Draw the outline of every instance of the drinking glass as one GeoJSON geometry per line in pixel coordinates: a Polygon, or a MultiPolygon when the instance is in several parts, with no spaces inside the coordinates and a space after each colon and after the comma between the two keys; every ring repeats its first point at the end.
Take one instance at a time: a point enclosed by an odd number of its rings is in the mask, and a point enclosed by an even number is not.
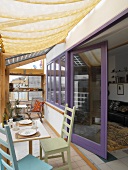
{"type": "Polygon", "coordinates": [[[17,131],[18,129],[19,131],[19,122],[17,121],[18,122],[13,122],[13,130],[17,131]]]}
{"type": "Polygon", "coordinates": [[[32,129],[37,129],[37,121],[36,120],[32,120],[32,129]]]}

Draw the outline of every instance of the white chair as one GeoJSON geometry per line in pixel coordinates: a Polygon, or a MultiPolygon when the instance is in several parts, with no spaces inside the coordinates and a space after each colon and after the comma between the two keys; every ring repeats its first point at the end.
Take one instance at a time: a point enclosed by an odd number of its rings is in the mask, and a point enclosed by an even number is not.
{"type": "Polygon", "coordinates": [[[72,131],[74,121],[75,111],[75,107],[74,105],[73,109],[68,107],[68,104],[66,104],[65,109],[63,121],[62,126],[61,133],[61,137],[45,139],[40,140],[40,159],[42,159],[42,148],[43,150],[45,155],[44,159],[46,163],[47,162],[49,161],[47,160],[51,158],[62,157],[63,163],[64,163],[62,167],[55,169],[63,169],[68,167],[69,169],[70,170],[72,169],[71,165],[70,152],[70,146],[72,131]],[[65,150],[67,153],[67,164],[65,161],[64,154],[65,150]],[[53,155],[57,153],[61,153],[58,155],[53,155]],[[51,155],[53,156],[48,156],[51,155]],[[66,141],[65,139],[66,137],[66,141]]]}

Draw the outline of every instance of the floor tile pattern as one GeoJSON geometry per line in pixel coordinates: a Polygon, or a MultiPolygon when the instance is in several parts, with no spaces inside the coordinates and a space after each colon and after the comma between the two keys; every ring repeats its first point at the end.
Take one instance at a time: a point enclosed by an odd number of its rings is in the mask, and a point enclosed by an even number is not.
{"type": "Polygon", "coordinates": [[[103,159],[102,159],[98,156],[84,149],[79,146],[76,147],[93,163],[98,170],[128,170],[128,149],[115,150],[115,151],[110,152],[110,154],[114,156],[116,159],[117,160],[113,159],[108,161],[103,161],[103,159]]]}
{"type": "MultiPolygon", "coordinates": [[[[117,160],[112,159],[114,160],[108,162],[104,162],[100,157],[76,145],[76,146],[81,152],[84,155],[91,161],[98,170],[128,170],[128,149],[117,150],[115,151],[110,152],[117,160]]],[[[72,169],[75,170],[91,170],[91,169],[83,159],[79,156],[75,150],[71,147],[71,155],[72,169]]],[[[14,144],[16,152],[17,159],[21,159],[23,157],[28,154],[28,146],[27,142],[24,142],[20,143],[16,143],[14,144]]],[[[62,159],[60,158],[49,159],[49,164],[50,164],[54,167],[58,167],[62,165],[62,159]]],[[[33,144],[33,155],[38,157],[39,155],[39,141],[34,141],[33,144]]],[[[45,121],[43,121],[43,123],[48,132],[51,136],[52,137],[57,137],[53,130],[51,129],[45,121]]]]}
{"type": "MultiPolygon", "coordinates": [[[[71,147],[71,155],[72,169],[75,170],[92,170],[83,159],[79,156],[75,150],[71,147]]],[[[15,143],[14,145],[16,153],[17,158],[18,160],[22,158],[26,155],[27,155],[29,150],[28,149],[28,143],[26,142],[22,142],[20,143],[15,143]]],[[[54,167],[60,167],[63,163],[61,158],[53,158],[55,159],[51,159],[47,162],[50,164],[54,167]]],[[[37,157],[39,156],[39,141],[34,141],[33,144],[33,155],[37,157]]],[[[51,136],[52,137],[57,137],[56,135],[53,131],[44,120],[43,123],[48,132],[51,136]]],[[[66,158],[66,155],[65,156],[66,158]]]]}

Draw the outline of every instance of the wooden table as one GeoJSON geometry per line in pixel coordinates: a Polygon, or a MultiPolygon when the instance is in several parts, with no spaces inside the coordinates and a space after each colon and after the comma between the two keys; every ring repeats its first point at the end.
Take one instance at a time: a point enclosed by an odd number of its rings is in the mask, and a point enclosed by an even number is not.
{"type": "MultiPolygon", "coordinates": [[[[52,137],[48,134],[48,133],[43,125],[40,121],[41,120],[36,120],[37,122],[37,127],[39,128],[36,130],[40,132],[40,136],[36,137],[30,137],[32,138],[27,137],[23,139],[17,139],[15,135],[15,133],[19,132],[17,131],[13,131],[15,130],[11,129],[12,139],[14,143],[28,141],[29,143],[29,154],[32,154],[32,141],[34,140],[38,140],[52,137]]],[[[19,129],[31,128],[31,126],[23,126],[18,128],[21,128],[19,129]]]]}

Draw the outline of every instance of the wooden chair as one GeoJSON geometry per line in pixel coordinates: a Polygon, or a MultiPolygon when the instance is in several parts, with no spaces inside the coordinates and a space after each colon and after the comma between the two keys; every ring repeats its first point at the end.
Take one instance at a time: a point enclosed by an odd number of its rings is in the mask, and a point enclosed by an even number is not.
{"type": "Polygon", "coordinates": [[[44,102],[43,98],[39,97],[37,98],[32,98],[31,104],[26,104],[28,108],[26,114],[27,114],[29,119],[32,119],[31,114],[37,114],[40,119],[41,123],[42,121],[42,115],[44,102]],[[34,111],[34,108],[37,103],[37,109],[36,107],[34,111]],[[39,106],[38,104],[39,102],[39,106]]]}
{"type": "Polygon", "coordinates": [[[0,128],[0,132],[2,137],[0,139],[0,170],[5,170],[3,169],[12,170],[49,170],[53,169],[52,166],[51,166],[35,157],[31,155],[28,155],[21,159],[22,160],[17,161],[16,158],[14,147],[10,130],[9,126],[5,126],[5,128],[0,128]],[[3,149],[5,146],[9,151],[7,154],[3,149]],[[9,161],[4,161],[7,160],[9,161]]]}
{"type": "Polygon", "coordinates": [[[40,159],[42,159],[42,148],[43,150],[45,155],[44,159],[46,163],[47,162],[49,161],[47,160],[51,158],[62,157],[63,163],[64,163],[62,167],[55,169],[63,169],[68,167],[69,169],[70,170],[72,169],[71,165],[70,154],[70,146],[72,130],[74,121],[75,111],[75,107],[74,105],[73,109],[68,107],[68,104],[66,104],[65,109],[63,121],[62,126],[61,133],[61,137],[56,138],[52,138],[40,140],[40,159]],[[67,153],[67,164],[65,161],[64,155],[64,151],[68,152],[67,153]],[[57,153],[61,153],[58,155],[53,155],[57,153]],[[71,112],[70,114],[68,113],[71,112]],[[67,140],[64,139],[66,138],[67,140]],[[51,155],[53,156],[48,156],[51,155]]]}

